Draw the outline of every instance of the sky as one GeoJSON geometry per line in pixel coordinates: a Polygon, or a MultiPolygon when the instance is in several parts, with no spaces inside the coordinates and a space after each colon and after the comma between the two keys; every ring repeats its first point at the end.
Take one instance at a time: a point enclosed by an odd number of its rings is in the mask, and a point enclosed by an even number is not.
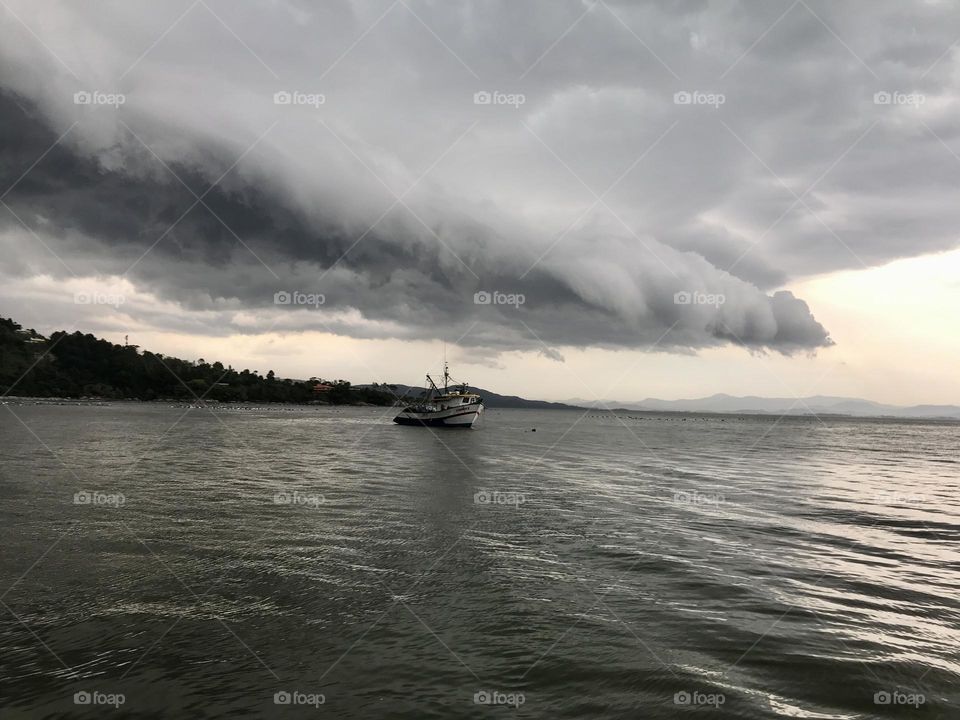
{"type": "Polygon", "coordinates": [[[417,383],[449,357],[455,377],[498,392],[546,399],[635,400],[710,395],[849,395],[897,404],[960,403],[960,244],[958,240],[960,25],[958,2],[711,2],[332,0],[93,2],[2,0],[0,15],[0,312],[42,332],[77,329],[179,357],[209,359],[284,376],[417,383]]]}

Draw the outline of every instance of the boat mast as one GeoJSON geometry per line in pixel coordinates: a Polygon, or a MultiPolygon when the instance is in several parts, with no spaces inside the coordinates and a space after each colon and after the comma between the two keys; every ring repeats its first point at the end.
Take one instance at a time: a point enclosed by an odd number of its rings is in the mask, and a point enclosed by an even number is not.
{"type": "Polygon", "coordinates": [[[444,339],[443,348],[444,370],[444,394],[447,394],[449,373],[448,372],[448,367],[446,353],[446,343],[444,339]]]}

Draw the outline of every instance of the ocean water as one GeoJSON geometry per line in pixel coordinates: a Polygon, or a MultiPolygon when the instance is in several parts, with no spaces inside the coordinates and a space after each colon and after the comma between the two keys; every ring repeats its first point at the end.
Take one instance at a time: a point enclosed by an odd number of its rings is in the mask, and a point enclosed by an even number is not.
{"type": "Polygon", "coordinates": [[[721,417],[489,410],[480,429],[449,431],[394,426],[384,408],[193,409],[122,402],[108,407],[7,405],[0,409],[0,709],[3,718],[126,717],[162,718],[323,717],[348,718],[960,718],[960,424],[824,418],[721,417]]]}

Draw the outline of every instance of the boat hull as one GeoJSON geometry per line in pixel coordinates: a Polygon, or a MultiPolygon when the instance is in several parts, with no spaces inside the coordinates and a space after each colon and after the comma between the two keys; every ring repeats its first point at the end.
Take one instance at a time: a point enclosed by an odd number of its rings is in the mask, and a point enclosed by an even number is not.
{"type": "Polygon", "coordinates": [[[431,412],[415,413],[407,411],[402,412],[393,419],[396,424],[426,427],[470,428],[476,423],[483,411],[482,404],[459,408],[453,408],[431,412]]]}

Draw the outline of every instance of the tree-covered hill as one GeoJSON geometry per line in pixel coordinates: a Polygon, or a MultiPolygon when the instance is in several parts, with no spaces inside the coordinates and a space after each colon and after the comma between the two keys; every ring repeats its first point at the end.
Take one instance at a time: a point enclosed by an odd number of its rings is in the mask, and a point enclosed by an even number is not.
{"type": "Polygon", "coordinates": [[[43,397],[92,397],[147,400],[162,399],[224,401],[353,404],[393,405],[396,399],[387,386],[355,387],[346,381],[296,380],[277,378],[272,370],[264,376],[246,369],[237,371],[218,362],[208,363],[202,359],[194,362],[140,350],[135,346],[120,346],[89,334],[56,332],[47,338],[7,318],[0,318],[0,395],[43,397]]]}

